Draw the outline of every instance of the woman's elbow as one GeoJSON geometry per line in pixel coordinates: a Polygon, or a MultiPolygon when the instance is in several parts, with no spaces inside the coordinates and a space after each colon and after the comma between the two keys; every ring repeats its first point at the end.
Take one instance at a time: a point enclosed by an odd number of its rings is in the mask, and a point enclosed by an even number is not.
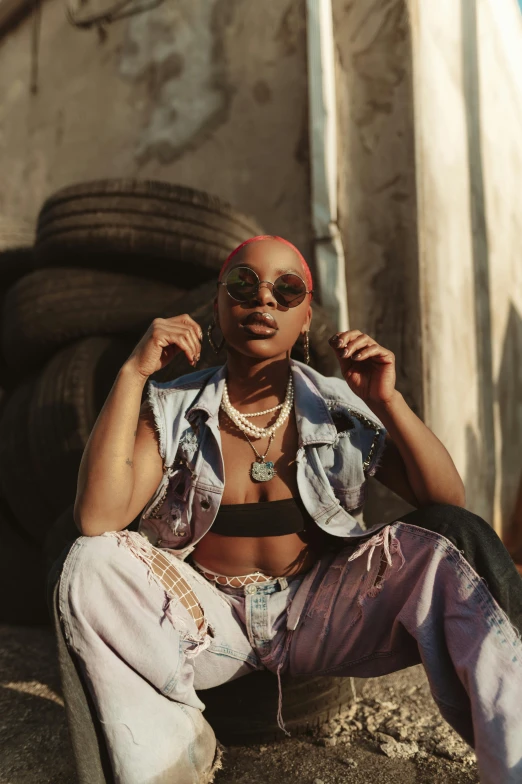
{"type": "Polygon", "coordinates": [[[466,505],[466,494],[465,487],[464,483],[458,474],[458,480],[455,484],[455,488],[453,490],[453,494],[454,498],[451,502],[454,506],[463,507],[463,509],[466,505]]]}
{"type": "Polygon", "coordinates": [[[442,492],[438,493],[427,501],[428,504],[431,503],[445,504],[465,508],[466,504],[466,497],[464,485],[461,483],[454,487],[446,489],[442,492]]]}
{"type": "Polygon", "coordinates": [[[77,502],[74,507],[73,516],[74,522],[81,535],[90,537],[101,535],[109,531],[116,531],[121,530],[127,526],[127,522],[114,521],[109,519],[105,516],[103,517],[98,514],[89,514],[87,510],[83,508],[81,504],[77,502]]]}

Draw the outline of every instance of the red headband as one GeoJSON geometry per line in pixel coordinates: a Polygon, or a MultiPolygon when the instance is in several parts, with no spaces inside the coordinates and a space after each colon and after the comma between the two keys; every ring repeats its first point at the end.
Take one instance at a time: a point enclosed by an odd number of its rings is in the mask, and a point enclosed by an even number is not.
{"type": "Polygon", "coordinates": [[[307,263],[298,249],[290,242],[282,237],[270,235],[261,235],[246,240],[233,250],[224,262],[219,274],[218,280],[221,280],[225,270],[232,259],[236,254],[246,246],[252,243],[263,240],[272,239],[283,243],[294,251],[300,259],[303,269],[308,290],[313,291],[313,282],[311,272],[307,263]]]}

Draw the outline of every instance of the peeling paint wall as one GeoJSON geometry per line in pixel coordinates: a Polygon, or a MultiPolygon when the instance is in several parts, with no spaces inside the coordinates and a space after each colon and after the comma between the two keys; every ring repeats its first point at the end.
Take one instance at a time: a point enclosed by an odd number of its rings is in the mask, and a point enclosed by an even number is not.
{"type": "Polygon", "coordinates": [[[0,40],[0,213],[34,218],[44,198],[55,189],[76,181],[104,177],[132,176],[162,179],[211,191],[256,216],[268,231],[288,236],[309,256],[311,249],[308,160],[305,5],[303,0],[259,3],[234,0],[177,0],[108,27],[108,37],[102,43],[95,31],[77,31],[67,23],[62,0],[44,2],[39,64],[39,93],[29,93],[31,18],[27,18],[0,40]]]}
{"type": "Polygon", "coordinates": [[[205,0],[189,4],[165,3],[153,14],[149,13],[133,17],[128,26],[120,61],[120,75],[132,83],[144,82],[149,87],[145,109],[146,119],[142,126],[135,152],[138,161],[143,162],[156,158],[159,162],[170,163],[189,149],[194,149],[227,119],[232,95],[232,86],[224,57],[223,40],[229,15],[225,9],[225,1],[205,0]]]}

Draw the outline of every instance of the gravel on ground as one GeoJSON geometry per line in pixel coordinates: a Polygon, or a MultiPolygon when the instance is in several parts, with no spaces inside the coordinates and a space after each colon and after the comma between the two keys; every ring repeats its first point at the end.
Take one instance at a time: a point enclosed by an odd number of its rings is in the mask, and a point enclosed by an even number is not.
{"type": "MultiPolygon", "coordinates": [[[[354,681],[355,699],[339,717],[306,736],[288,738],[278,742],[248,747],[230,747],[226,749],[223,770],[217,774],[215,784],[478,784],[478,778],[474,754],[441,718],[431,696],[423,668],[418,666],[385,677],[354,681]]],[[[68,736],[52,628],[0,626],[0,784],[76,784],[73,756],[68,736]]]]}

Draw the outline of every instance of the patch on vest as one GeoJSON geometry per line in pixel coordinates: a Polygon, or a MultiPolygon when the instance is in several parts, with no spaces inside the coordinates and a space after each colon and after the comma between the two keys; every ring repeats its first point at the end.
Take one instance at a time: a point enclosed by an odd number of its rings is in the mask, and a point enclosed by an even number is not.
{"type": "Polygon", "coordinates": [[[182,435],[179,441],[179,451],[185,460],[188,462],[192,461],[199,445],[198,437],[192,430],[187,430],[182,435]]]}

